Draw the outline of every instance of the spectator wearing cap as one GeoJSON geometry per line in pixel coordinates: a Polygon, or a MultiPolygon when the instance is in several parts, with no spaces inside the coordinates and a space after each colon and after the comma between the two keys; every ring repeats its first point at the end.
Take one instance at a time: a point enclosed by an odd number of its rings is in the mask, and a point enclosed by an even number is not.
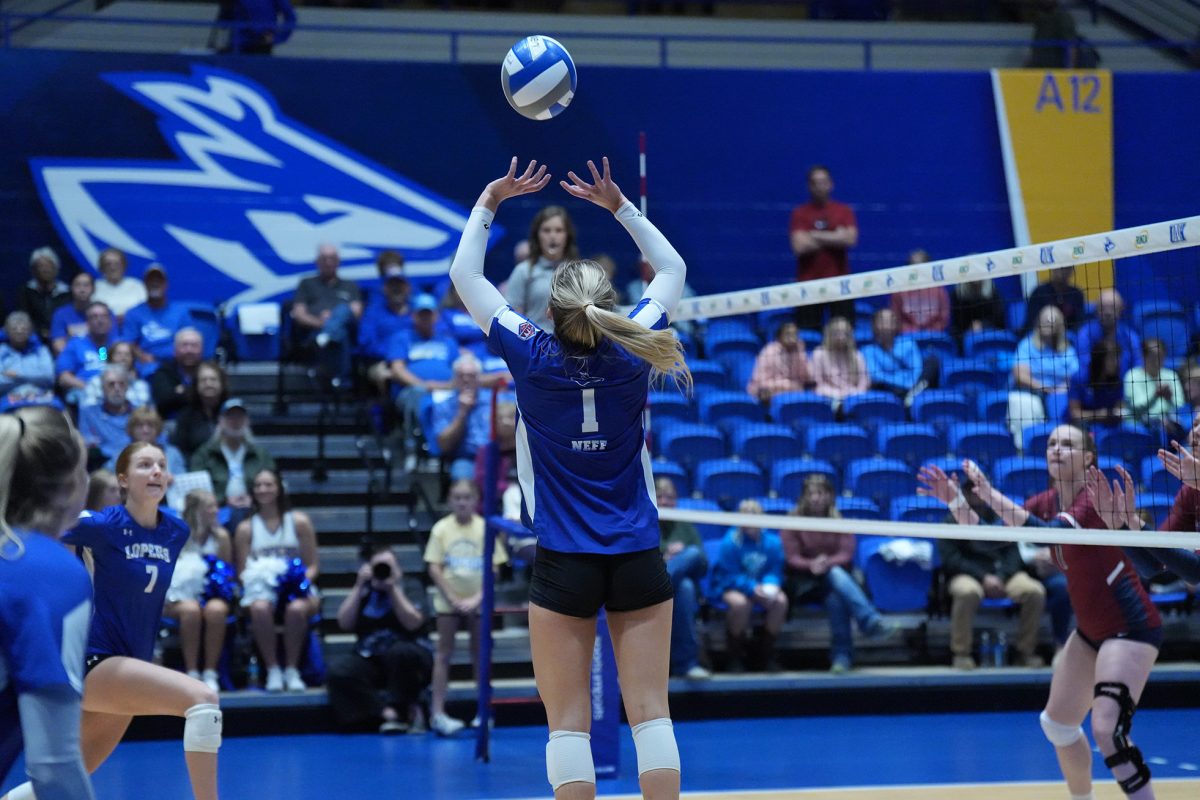
{"type": "Polygon", "coordinates": [[[85,334],[71,339],[56,360],[55,367],[58,387],[66,393],[68,402],[77,405],[82,391],[86,389],[87,381],[101,372],[108,359],[108,353],[115,340],[113,329],[113,316],[108,306],[101,301],[92,301],[85,312],[87,330],[85,334]]]}
{"type": "Polygon", "coordinates": [[[150,379],[154,403],[160,414],[167,418],[172,418],[188,404],[191,387],[196,378],[198,369],[203,357],[203,336],[196,328],[185,327],[175,333],[173,339],[173,357],[161,363],[150,379]]]}
{"type": "Polygon", "coordinates": [[[450,460],[450,476],[452,480],[474,480],[476,454],[487,442],[490,436],[491,390],[479,387],[482,367],[479,359],[473,353],[463,353],[453,363],[453,390],[444,397],[435,400],[432,411],[432,425],[443,461],[450,460]]]}
{"type": "Polygon", "coordinates": [[[87,331],[86,310],[91,301],[95,284],[93,276],[88,272],[81,272],[71,280],[69,302],[60,305],[52,315],[49,343],[55,356],[59,355],[65,348],[70,338],[85,335],[87,331]]]}
{"type": "Polygon", "coordinates": [[[406,436],[405,443],[410,456],[415,455],[415,436],[418,429],[417,418],[422,403],[427,393],[436,390],[452,388],[453,364],[459,352],[457,341],[437,331],[438,303],[432,295],[423,293],[416,296],[412,303],[412,330],[398,332],[389,340],[386,353],[392,381],[397,387],[395,398],[396,407],[401,414],[406,436]]]}
{"type": "Polygon", "coordinates": [[[160,264],[151,264],[146,270],[143,277],[147,298],[146,302],[131,308],[127,313],[123,322],[121,338],[133,344],[138,369],[144,375],[153,373],[161,362],[174,357],[174,337],[180,330],[191,325],[191,317],[186,308],[179,304],[170,302],[167,297],[168,279],[165,269],[160,264]]]}
{"type": "Polygon", "coordinates": [[[52,315],[58,307],[67,303],[70,298],[70,291],[65,283],[59,280],[60,262],[54,250],[49,247],[42,247],[33,251],[30,257],[31,278],[22,288],[18,302],[18,309],[29,315],[35,332],[42,341],[49,341],[52,315]]]}
{"type": "Polygon", "coordinates": [[[381,392],[385,391],[389,373],[389,365],[386,350],[391,337],[399,332],[411,330],[412,324],[409,305],[411,287],[402,266],[394,263],[384,267],[381,273],[381,290],[378,301],[369,304],[362,316],[358,334],[359,352],[368,364],[368,377],[381,392]]]}
{"type": "Polygon", "coordinates": [[[250,478],[265,469],[276,471],[276,465],[271,455],[254,440],[246,407],[241,398],[227,399],[222,405],[214,435],[190,457],[189,468],[193,471],[207,471],[211,476],[214,493],[219,504],[235,510],[238,522],[249,513],[253,501],[249,490],[250,478]]]}
{"type": "Polygon", "coordinates": [[[340,257],[337,247],[329,243],[321,243],[318,248],[316,262],[317,274],[300,280],[294,299],[291,315],[305,346],[315,346],[319,355],[319,365],[328,378],[346,382],[350,379],[351,353],[353,330],[363,313],[360,287],[355,282],[339,278],[340,257]]]}
{"type": "Polygon", "coordinates": [[[96,282],[93,295],[93,300],[105,303],[116,318],[118,323],[123,323],[124,315],[132,308],[146,301],[147,295],[144,284],[139,280],[127,275],[127,260],[125,254],[119,249],[110,247],[102,251],[98,259],[98,270],[100,277],[96,282]]]}
{"type": "MultiPolygon", "coordinates": [[[[115,364],[108,364],[101,375],[103,398],[101,403],[82,406],[79,411],[79,430],[90,450],[100,455],[94,458],[97,463],[111,462],[130,442],[127,426],[132,408],[126,396],[129,387],[130,373],[126,368],[115,364]]],[[[93,459],[89,457],[89,467],[93,459]]]]}
{"type": "Polygon", "coordinates": [[[33,325],[29,314],[23,311],[13,311],[6,318],[4,329],[8,340],[0,343],[0,408],[6,409],[18,405],[51,401],[55,378],[53,361],[46,345],[33,339],[33,325]]]}

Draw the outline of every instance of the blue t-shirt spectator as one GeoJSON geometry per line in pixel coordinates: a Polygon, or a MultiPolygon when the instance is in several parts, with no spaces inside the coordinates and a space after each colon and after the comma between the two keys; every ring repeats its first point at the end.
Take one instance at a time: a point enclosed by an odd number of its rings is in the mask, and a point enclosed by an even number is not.
{"type": "Polygon", "coordinates": [[[454,339],[436,333],[430,337],[424,337],[415,330],[397,332],[388,342],[385,355],[388,361],[402,360],[413,374],[423,380],[449,382],[453,374],[453,362],[459,351],[458,344],[454,339]]]}
{"type": "Polygon", "coordinates": [[[760,584],[772,584],[778,586],[782,584],[784,557],[782,543],[778,534],[769,530],[762,530],[756,540],[737,528],[731,528],[725,535],[721,543],[717,559],[711,570],[709,578],[709,593],[712,598],[719,601],[726,591],[735,590],[752,598],[756,586],[760,584]]]}
{"type": "Polygon", "coordinates": [[[124,319],[121,338],[134,344],[142,351],[151,355],[158,361],[172,358],[174,353],[174,336],[181,329],[192,325],[191,315],[186,308],[178,304],[168,302],[161,308],[156,309],[145,303],[136,306],[127,312],[124,319]]]}
{"type": "Polygon", "coordinates": [[[70,340],[72,338],[85,335],[87,330],[85,312],[78,309],[72,304],[68,303],[55,310],[51,320],[50,334],[51,340],[62,339],[70,340]]]}
{"type": "Polygon", "coordinates": [[[117,339],[111,332],[104,345],[96,345],[89,337],[83,336],[71,338],[54,364],[56,373],[70,372],[85,382],[100,374],[106,364],[109,349],[117,339]]]}
{"type": "MultiPolygon", "coordinates": [[[[466,433],[455,453],[443,454],[447,457],[471,459],[472,469],[475,453],[488,442],[490,435],[490,418],[492,406],[490,390],[481,389],[478,393],[476,404],[468,416],[466,433]]],[[[432,411],[432,424],[435,434],[447,427],[456,415],[459,403],[457,391],[435,392],[432,411]]]]}
{"type": "Polygon", "coordinates": [[[480,342],[484,342],[486,338],[478,325],[465,310],[456,308],[443,308],[439,316],[439,332],[454,338],[461,346],[468,346],[480,342]]]}
{"type": "Polygon", "coordinates": [[[47,346],[30,338],[23,348],[17,349],[8,342],[0,343],[0,394],[6,394],[21,387],[34,387],[38,389],[51,389],[54,384],[54,364],[47,346]]]}
{"type": "Polygon", "coordinates": [[[897,336],[889,353],[879,345],[874,343],[864,346],[861,351],[873,384],[882,384],[888,387],[905,391],[913,388],[920,378],[923,364],[921,353],[916,343],[910,336],[897,336]]]}
{"type": "Polygon", "coordinates": [[[1059,351],[1049,348],[1042,349],[1035,345],[1031,334],[1018,344],[1014,360],[1014,364],[1024,364],[1029,368],[1032,378],[1043,385],[1052,387],[1066,386],[1072,377],[1079,373],[1079,361],[1075,348],[1068,344],[1064,350],[1059,351]]]}
{"type": "MultiPolygon", "coordinates": [[[[1071,378],[1068,394],[1068,401],[1072,403],[1078,403],[1081,410],[1090,412],[1115,409],[1123,402],[1123,387],[1120,381],[1103,384],[1093,384],[1088,378],[1086,372],[1081,371],[1071,378]]],[[[1116,424],[1120,420],[1114,416],[1110,424],[1116,424]]]]}
{"type": "Polygon", "coordinates": [[[407,311],[399,313],[392,311],[383,300],[368,304],[359,323],[358,336],[359,351],[373,360],[380,360],[386,357],[389,343],[394,335],[401,332],[412,331],[412,319],[407,311]]]}
{"type": "Polygon", "coordinates": [[[107,460],[114,459],[131,441],[127,428],[131,408],[127,405],[118,413],[110,413],[103,404],[80,407],[79,414],[79,430],[88,446],[97,446],[107,460]]]}

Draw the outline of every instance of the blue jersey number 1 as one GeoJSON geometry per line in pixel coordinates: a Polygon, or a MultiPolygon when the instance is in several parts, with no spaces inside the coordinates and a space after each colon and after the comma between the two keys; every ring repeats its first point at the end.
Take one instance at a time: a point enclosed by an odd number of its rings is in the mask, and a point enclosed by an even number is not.
{"type": "Polygon", "coordinates": [[[596,412],[595,399],[595,389],[588,388],[582,390],[583,415],[582,433],[594,433],[598,432],[599,428],[596,412]]]}

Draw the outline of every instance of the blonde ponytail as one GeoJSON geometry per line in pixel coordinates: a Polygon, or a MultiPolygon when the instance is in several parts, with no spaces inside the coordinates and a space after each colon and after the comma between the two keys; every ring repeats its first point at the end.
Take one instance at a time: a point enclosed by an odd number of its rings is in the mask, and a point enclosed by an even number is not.
{"type": "Polygon", "coordinates": [[[679,341],[670,329],[652,330],[613,310],[616,305],[616,293],[603,269],[592,260],[568,261],[557,269],[551,283],[550,303],[557,338],[586,351],[593,351],[605,337],[650,365],[652,381],[669,376],[683,392],[691,392],[692,377],[679,341]]]}

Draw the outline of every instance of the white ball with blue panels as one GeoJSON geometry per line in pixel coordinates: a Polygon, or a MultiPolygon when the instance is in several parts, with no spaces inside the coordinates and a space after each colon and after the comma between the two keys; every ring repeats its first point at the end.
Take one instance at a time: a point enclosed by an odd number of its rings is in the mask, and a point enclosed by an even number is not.
{"type": "Polygon", "coordinates": [[[508,52],[502,64],[502,87],[509,104],[521,115],[534,120],[549,120],[564,111],[572,100],[576,87],[576,69],[570,54],[559,42],[549,36],[531,35],[517,42],[508,52]]]}

